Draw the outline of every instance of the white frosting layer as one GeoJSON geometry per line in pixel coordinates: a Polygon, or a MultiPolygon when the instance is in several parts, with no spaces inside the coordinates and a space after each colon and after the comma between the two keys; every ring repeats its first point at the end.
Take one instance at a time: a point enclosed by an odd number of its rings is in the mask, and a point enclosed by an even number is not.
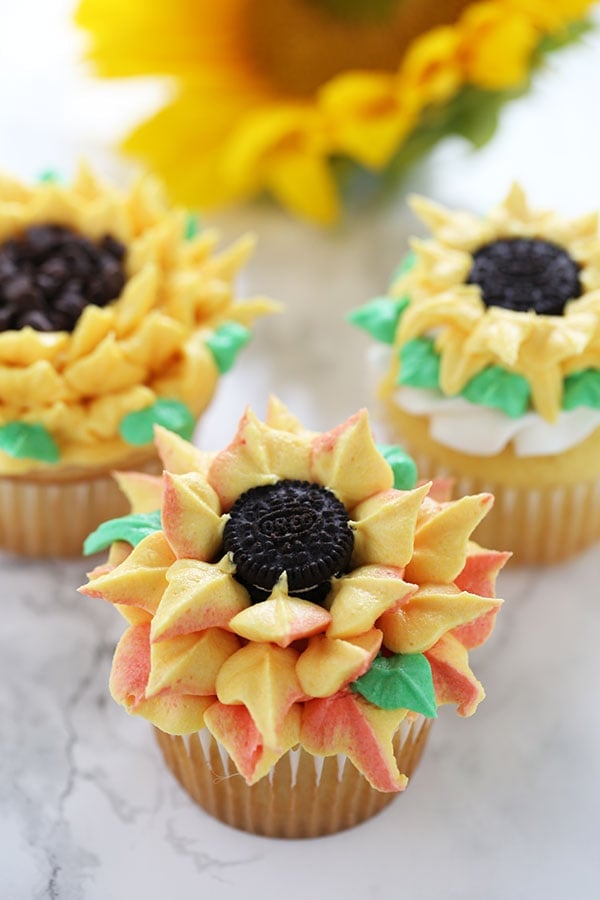
{"type": "MultiPolygon", "coordinates": [[[[568,450],[582,442],[600,426],[600,410],[583,407],[570,411],[562,411],[554,424],[549,423],[534,411],[513,419],[501,411],[472,403],[461,397],[447,397],[437,390],[402,386],[394,391],[393,400],[402,411],[415,415],[428,417],[431,437],[439,443],[452,449],[477,456],[494,456],[511,443],[516,456],[523,457],[554,455],[568,450]]],[[[379,380],[389,368],[391,353],[390,348],[378,346],[375,353],[369,353],[370,362],[379,380]]]]}

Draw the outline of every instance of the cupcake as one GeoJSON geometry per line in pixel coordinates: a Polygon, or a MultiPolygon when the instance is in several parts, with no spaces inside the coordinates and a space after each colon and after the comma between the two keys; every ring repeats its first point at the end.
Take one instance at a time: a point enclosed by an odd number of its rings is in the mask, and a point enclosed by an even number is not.
{"type": "Polygon", "coordinates": [[[422,753],[439,705],[454,703],[460,716],[471,716],[484,694],[469,665],[468,651],[488,639],[501,601],[493,597],[496,576],[509,554],[483,550],[469,536],[493,503],[490,494],[448,500],[445,483],[417,484],[414,464],[398,447],[374,445],[366,410],[325,434],[308,432],[277,400],[271,400],[266,423],[247,410],[229,447],[216,454],[203,453],[166,429],[156,428],[158,450],[165,467],[162,479],[135,473],[120,474],[119,481],[131,504],[132,514],[103,524],[86,542],[90,554],[111,546],[107,563],[96,567],[80,592],[112,602],[128,623],[114,656],[109,686],[114,699],[131,713],[151,720],[167,765],[190,795],[213,816],[238,828],[273,837],[306,837],[338,832],[375,814],[403,790],[422,753]]]}
{"type": "Polygon", "coordinates": [[[49,178],[32,187],[0,175],[0,548],[32,556],[80,554],[84,537],[103,520],[126,512],[126,504],[110,473],[114,467],[160,472],[153,440],[153,425],[159,423],[187,437],[213,395],[220,375],[233,365],[236,353],[249,339],[251,322],[274,305],[260,298],[239,304],[234,297],[234,278],[253,245],[247,237],[220,255],[213,255],[216,238],[212,232],[198,230],[196,219],[167,205],[157,182],[146,176],[122,194],[101,183],[83,166],[71,185],[49,178]]]}
{"type": "Polygon", "coordinates": [[[503,203],[483,219],[462,211],[451,212],[422,198],[414,198],[412,207],[433,233],[431,239],[411,241],[412,250],[398,270],[388,296],[377,298],[352,314],[351,319],[380,342],[372,357],[377,375],[381,417],[393,439],[401,439],[415,458],[423,477],[453,476],[461,493],[492,491],[496,498],[493,514],[476,532],[477,541],[509,548],[519,562],[556,562],[576,553],[600,537],[600,241],[596,214],[569,221],[553,212],[532,212],[520,187],[514,186],[503,203]]]}

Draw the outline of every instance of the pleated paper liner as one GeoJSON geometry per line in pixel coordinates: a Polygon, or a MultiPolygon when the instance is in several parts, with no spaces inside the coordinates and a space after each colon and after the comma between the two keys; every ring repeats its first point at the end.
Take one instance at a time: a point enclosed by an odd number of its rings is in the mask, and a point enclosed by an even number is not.
{"type": "Polygon", "coordinates": [[[150,474],[161,474],[162,467],[153,449],[136,453],[110,467],[87,469],[82,467],[52,471],[37,472],[24,475],[0,477],[0,548],[31,558],[81,556],[83,543],[87,535],[96,529],[105,520],[126,515],[131,509],[112,475],[114,469],[127,470],[132,469],[150,474]]]}
{"type": "MultiPolygon", "coordinates": [[[[224,749],[206,729],[186,737],[169,735],[155,728],[156,737],[168,767],[191,797],[212,816],[229,825],[254,834],[282,838],[307,838],[332,834],[349,828],[373,816],[387,806],[398,794],[375,791],[346,756],[316,757],[299,747],[286,753],[266,777],[249,787],[224,749]]],[[[402,722],[394,738],[394,748],[400,771],[410,777],[416,768],[425,747],[432,720],[418,715],[408,721],[402,722]]]]}
{"type": "Polygon", "coordinates": [[[494,493],[495,501],[492,510],[474,532],[474,540],[486,547],[513,552],[511,563],[529,564],[560,562],[575,555],[600,539],[600,428],[578,445],[558,455],[543,457],[516,457],[509,448],[492,457],[477,457],[454,451],[439,444],[429,436],[427,419],[403,413],[388,400],[380,414],[380,423],[387,440],[401,443],[415,461],[420,479],[427,480],[437,477],[451,477],[454,481],[453,497],[484,492],[494,493]]]}

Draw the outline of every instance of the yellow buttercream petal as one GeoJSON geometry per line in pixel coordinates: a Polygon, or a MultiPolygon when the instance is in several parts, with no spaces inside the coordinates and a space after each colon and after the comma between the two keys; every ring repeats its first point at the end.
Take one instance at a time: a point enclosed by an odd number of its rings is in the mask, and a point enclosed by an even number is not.
{"type": "Polygon", "coordinates": [[[27,367],[40,360],[55,360],[64,350],[68,342],[68,334],[64,332],[52,332],[48,333],[37,331],[28,326],[22,329],[13,331],[11,330],[0,333],[0,363],[14,366],[27,367]]]}
{"type": "Polygon", "coordinates": [[[353,511],[353,520],[350,524],[354,534],[353,566],[359,566],[373,563],[401,568],[407,564],[412,556],[417,516],[423,500],[430,488],[430,482],[410,491],[400,491],[392,490],[380,493],[357,505],[353,511]]]}
{"type": "Polygon", "coordinates": [[[409,198],[409,205],[421,221],[426,225],[437,240],[451,248],[469,252],[490,241],[494,236],[492,227],[486,221],[471,213],[461,210],[451,210],[423,196],[412,194],[409,198]]]}
{"type": "Polygon", "coordinates": [[[266,424],[272,428],[295,434],[309,433],[298,419],[292,414],[284,403],[276,396],[270,395],[268,400],[266,420],[266,424]]]}
{"type": "Polygon", "coordinates": [[[413,556],[406,568],[406,579],[422,584],[432,582],[450,584],[462,570],[465,564],[469,538],[475,528],[482,520],[493,504],[493,497],[490,493],[471,496],[465,496],[455,502],[429,506],[430,514],[417,524],[413,556]]]}
{"type": "Polygon", "coordinates": [[[393,484],[392,470],[375,446],[369,422],[368,412],[363,409],[350,418],[345,423],[331,431],[319,435],[312,441],[311,480],[319,483],[333,491],[340,501],[350,510],[358,503],[376,493],[391,488],[393,484]]]}
{"type": "Polygon", "coordinates": [[[384,612],[404,601],[406,597],[416,589],[416,585],[406,583],[403,579],[403,570],[380,566],[369,565],[355,569],[342,578],[334,579],[328,600],[330,604],[331,624],[327,630],[327,637],[332,638],[352,638],[370,630],[384,612]]]}
{"type": "Polygon", "coordinates": [[[207,473],[214,455],[201,450],[175,433],[159,425],[154,426],[155,443],[164,468],[172,474],[185,474],[191,472],[207,473]]]}
{"type": "Polygon", "coordinates": [[[249,643],[227,659],[217,677],[217,696],[222,704],[245,704],[265,744],[270,747],[278,747],[281,725],[293,704],[303,697],[303,693],[295,671],[299,653],[291,648],[285,649],[268,644],[249,643]]]}
{"type": "Polygon", "coordinates": [[[216,681],[219,670],[228,658],[240,648],[240,642],[234,635],[219,628],[210,628],[198,634],[189,634],[151,644],[150,656],[151,666],[145,697],[149,698],[166,691],[179,694],[208,696],[216,694],[216,681]]]}
{"type": "Polygon", "coordinates": [[[350,682],[355,680],[367,671],[380,648],[383,634],[376,628],[352,639],[332,639],[321,634],[310,638],[308,646],[301,654],[296,665],[296,670],[302,690],[309,697],[329,697],[336,693],[350,682]]]}
{"type": "Polygon", "coordinates": [[[148,513],[160,508],[162,499],[163,487],[163,482],[161,478],[144,473],[116,471],[114,475],[115,480],[130,503],[132,513],[148,513]]]}
{"type": "Polygon", "coordinates": [[[221,547],[225,517],[221,516],[218,495],[199,472],[180,475],[164,472],[164,490],[162,506],[162,519],[165,536],[177,557],[210,561],[221,547]]]}
{"type": "Polygon", "coordinates": [[[302,639],[326,630],[331,620],[331,616],[326,610],[314,603],[295,597],[290,597],[285,589],[280,588],[274,590],[267,600],[249,606],[229,621],[229,629],[247,640],[258,642],[271,642],[285,648],[295,640],[302,639]]]}
{"type": "Polygon", "coordinates": [[[122,337],[128,334],[140,324],[158,301],[158,290],[159,278],[156,264],[150,263],[142,269],[127,281],[120,297],[120,301],[115,310],[115,328],[118,336],[122,337]]]}
{"type": "Polygon", "coordinates": [[[88,397],[114,393],[143,382],[145,374],[144,368],[127,360],[114,335],[110,333],[87,355],[69,364],[64,371],[64,378],[67,385],[80,396],[88,397]]]}
{"type": "Polygon", "coordinates": [[[0,402],[12,405],[16,401],[21,409],[44,406],[58,401],[67,399],[72,395],[72,391],[47,359],[41,359],[23,368],[0,365],[0,402]]]}
{"type": "Polygon", "coordinates": [[[395,653],[421,653],[433,646],[437,641],[454,628],[476,619],[501,605],[502,601],[498,599],[486,598],[460,590],[454,585],[425,584],[409,596],[406,602],[394,609],[384,613],[377,623],[383,634],[384,645],[395,653]]]}
{"type": "Polygon", "coordinates": [[[159,641],[214,627],[227,628],[229,621],[250,603],[247,592],[232,576],[233,568],[225,559],[218,566],[195,560],[181,559],[172,564],[166,576],[167,584],[152,623],[152,642],[159,641]]]}

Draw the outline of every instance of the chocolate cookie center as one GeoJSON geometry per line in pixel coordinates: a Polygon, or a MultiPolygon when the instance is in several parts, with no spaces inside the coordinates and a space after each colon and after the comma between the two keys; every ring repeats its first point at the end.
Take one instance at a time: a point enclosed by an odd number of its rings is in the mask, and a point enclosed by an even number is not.
{"type": "Polygon", "coordinates": [[[266,599],[283,572],[287,573],[289,594],[319,603],[324,600],[330,588],[331,577],[345,572],[350,562],[354,541],[345,507],[331,491],[318,485],[298,480],[283,480],[274,484],[253,488],[240,496],[230,511],[230,517],[224,529],[224,550],[231,554],[236,570],[236,577],[247,589],[254,603],[266,599]]]}
{"type": "Polygon", "coordinates": [[[124,266],[125,246],[108,234],[96,243],[66,227],[52,224],[30,226],[21,237],[0,243],[0,331],[30,327],[42,332],[61,331],[72,331],[85,307],[90,304],[104,306],[119,296],[126,281],[124,266]]]}
{"type": "Polygon", "coordinates": [[[466,283],[479,285],[486,306],[497,306],[520,312],[533,311],[546,315],[561,315],[568,301],[580,296],[582,290],[579,275],[579,266],[564,248],[546,240],[525,238],[510,238],[495,241],[483,246],[473,254],[473,265],[466,283]]]}

